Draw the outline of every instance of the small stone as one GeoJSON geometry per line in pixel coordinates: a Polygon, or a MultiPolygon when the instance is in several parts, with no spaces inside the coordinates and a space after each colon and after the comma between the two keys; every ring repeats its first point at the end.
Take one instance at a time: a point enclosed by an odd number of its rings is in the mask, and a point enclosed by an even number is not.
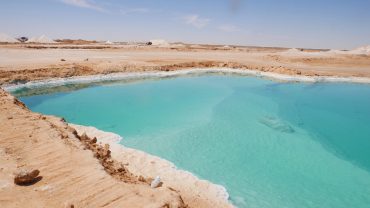
{"type": "Polygon", "coordinates": [[[96,143],[97,142],[97,138],[95,136],[91,141],[91,143],[96,143]]]}
{"type": "Polygon", "coordinates": [[[105,144],[104,147],[105,150],[109,150],[110,146],[109,144],[105,144]]]}
{"type": "Polygon", "coordinates": [[[19,185],[23,185],[32,183],[36,181],[40,172],[40,171],[36,169],[36,170],[29,171],[29,170],[22,169],[15,173],[14,182],[15,184],[19,185]]]}
{"type": "Polygon", "coordinates": [[[85,134],[87,133],[84,133],[80,136],[81,140],[85,140],[89,139],[87,135],[85,134]]]}
{"type": "Polygon", "coordinates": [[[108,159],[111,155],[111,151],[108,149],[104,149],[103,151],[103,155],[104,157],[108,157],[108,159]]]}
{"type": "Polygon", "coordinates": [[[157,175],[153,181],[152,181],[150,185],[152,189],[153,188],[156,188],[160,186],[161,182],[161,178],[158,176],[157,175]]]}
{"type": "Polygon", "coordinates": [[[142,182],[146,182],[145,178],[144,177],[140,175],[138,179],[138,180],[142,182]]]}
{"type": "Polygon", "coordinates": [[[68,138],[68,133],[67,135],[64,131],[61,135],[62,139],[64,139],[68,138]]]}

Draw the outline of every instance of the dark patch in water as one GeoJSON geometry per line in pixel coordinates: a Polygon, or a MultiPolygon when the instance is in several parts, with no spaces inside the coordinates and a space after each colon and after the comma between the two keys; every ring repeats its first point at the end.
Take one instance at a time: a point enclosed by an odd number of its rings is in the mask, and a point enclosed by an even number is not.
{"type": "Polygon", "coordinates": [[[267,116],[266,116],[259,120],[259,122],[270,128],[274,129],[274,130],[286,133],[294,133],[295,131],[290,125],[279,119],[275,117],[267,116]]]}

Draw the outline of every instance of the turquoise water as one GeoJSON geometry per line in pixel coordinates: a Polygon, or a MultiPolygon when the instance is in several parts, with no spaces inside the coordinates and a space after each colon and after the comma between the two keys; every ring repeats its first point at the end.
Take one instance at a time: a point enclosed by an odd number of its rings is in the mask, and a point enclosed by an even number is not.
{"type": "Polygon", "coordinates": [[[172,79],[140,81],[131,83],[117,83],[106,85],[96,85],[76,90],[31,96],[20,98],[33,111],[61,116],[69,122],[94,126],[100,129],[117,133],[123,137],[122,144],[145,151],[172,161],[180,168],[191,171],[198,176],[224,186],[229,192],[232,203],[239,207],[280,207],[303,208],[307,207],[360,208],[370,207],[370,85],[330,83],[282,83],[252,77],[207,75],[197,77],[183,77],[172,79]]]}

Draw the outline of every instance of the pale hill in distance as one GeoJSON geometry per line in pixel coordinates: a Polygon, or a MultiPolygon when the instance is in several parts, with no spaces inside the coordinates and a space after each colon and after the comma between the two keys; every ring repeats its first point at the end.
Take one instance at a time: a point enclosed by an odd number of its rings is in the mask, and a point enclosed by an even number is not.
{"type": "Polygon", "coordinates": [[[39,37],[34,37],[29,39],[27,42],[28,43],[56,43],[55,41],[44,35],[43,35],[39,37]]]}

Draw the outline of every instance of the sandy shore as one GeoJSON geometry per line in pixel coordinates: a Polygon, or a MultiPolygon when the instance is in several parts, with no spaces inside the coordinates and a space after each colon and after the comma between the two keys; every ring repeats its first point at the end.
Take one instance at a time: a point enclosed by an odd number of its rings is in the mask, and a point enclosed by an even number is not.
{"type": "MultiPolygon", "coordinates": [[[[118,135],[100,131],[92,127],[75,126],[78,133],[61,119],[33,113],[8,93],[0,89],[0,203],[1,207],[67,207],[72,204],[76,207],[230,207],[227,198],[227,192],[221,187],[199,179],[187,172],[179,170],[169,162],[143,152],[117,145],[118,135]],[[43,179],[32,186],[18,186],[13,183],[13,173],[20,168],[40,169],[43,179]],[[150,179],[158,175],[162,177],[164,183],[162,187],[153,189],[149,186],[150,179]],[[111,154],[106,155],[105,147],[93,144],[91,137],[97,137],[101,142],[110,144],[111,154]],[[89,137],[81,136],[84,131],[89,137]]],[[[186,74],[207,73],[232,73],[259,76],[286,81],[297,81],[318,82],[325,81],[370,83],[370,55],[317,50],[298,51],[279,48],[237,47],[225,48],[213,46],[158,47],[134,46],[108,46],[32,45],[10,44],[0,46],[0,86],[9,91],[22,87],[58,86],[67,83],[85,83],[112,80],[175,76],[186,74]]]]}
{"type": "Polygon", "coordinates": [[[187,206],[177,191],[166,187],[150,188],[148,182],[140,180],[126,169],[118,162],[111,158],[105,149],[80,136],[60,118],[45,116],[29,111],[22,103],[4,91],[0,89],[0,200],[1,207],[71,207],[72,204],[76,207],[183,207],[187,206]],[[21,186],[13,184],[14,173],[20,169],[38,169],[42,178],[37,183],[21,186]]]}

